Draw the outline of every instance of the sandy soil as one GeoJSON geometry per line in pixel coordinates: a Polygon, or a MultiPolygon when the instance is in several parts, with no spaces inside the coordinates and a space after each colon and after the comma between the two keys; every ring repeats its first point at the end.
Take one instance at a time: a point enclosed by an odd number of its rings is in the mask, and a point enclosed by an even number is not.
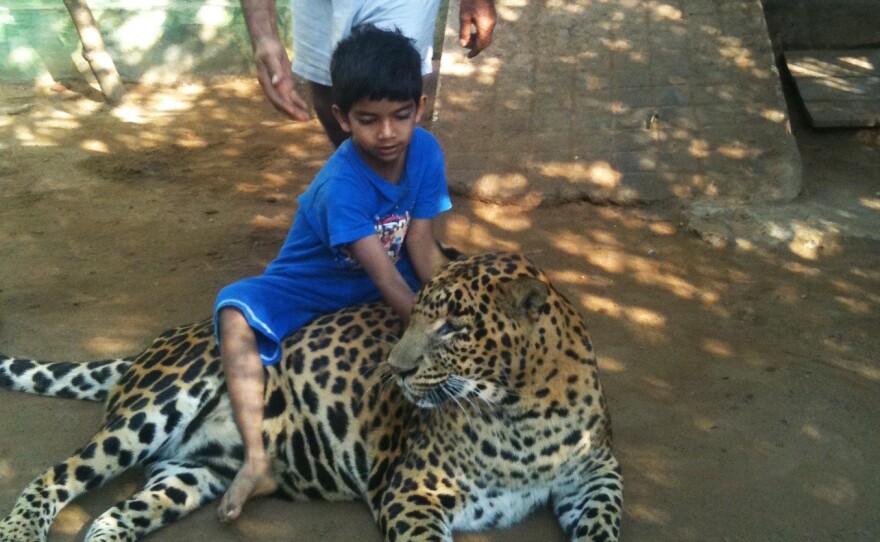
{"type": "MultiPolygon", "coordinates": [[[[807,254],[784,247],[713,248],[688,230],[678,207],[620,208],[574,204],[552,209],[497,208],[460,198],[440,229],[445,240],[465,251],[508,249],[526,252],[581,304],[592,330],[615,423],[615,446],[626,475],[625,540],[880,540],[880,402],[880,242],[843,236],[807,254]]],[[[0,86],[0,352],[40,358],[82,360],[135,352],[164,328],[207,316],[218,287],[261,270],[283,239],[299,193],[331,151],[316,122],[294,124],[282,121],[266,104],[254,83],[245,79],[158,89],[133,88],[131,104],[110,112],[92,96],[59,87],[47,92],[0,86]]],[[[0,515],[8,512],[21,486],[86,441],[100,423],[101,405],[0,392],[0,515]]],[[[151,540],[225,541],[263,539],[314,541],[381,540],[363,503],[293,503],[264,499],[248,505],[244,518],[230,527],[216,523],[212,506],[154,535],[151,540]]],[[[796,203],[856,206],[871,220],[880,213],[880,139],[876,131],[810,132],[794,117],[806,173],[804,196],[796,203]]],[[[136,472],[71,504],[54,523],[52,540],[80,540],[88,521],[138,486],[136,472]]],[[[553,518],[545,512],[510,530],[458,537],[466,541],[563,540],[553,518]]]]}

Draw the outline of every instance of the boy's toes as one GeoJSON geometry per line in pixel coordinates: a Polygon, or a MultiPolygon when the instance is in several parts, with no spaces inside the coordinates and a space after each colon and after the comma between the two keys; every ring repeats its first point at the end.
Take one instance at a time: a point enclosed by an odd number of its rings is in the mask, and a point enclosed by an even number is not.
{"type": "Polygon", "coordinates": [[[234,504],[229,490],[222,498],[217,510],[218,520],[225,523],[236,520],[240,516],[241,510],[241,504],[234,504]]]}
{"type": "Polygon", "coordinates": [[[264,495],[274,492],[277,486],[270,472],[253,473],[247,468],[240,470],[222,498],[217,510],[218,518],[221,522],[230,522],[236,520],[240,515],[244,504],[250,497],[264,495]]]}

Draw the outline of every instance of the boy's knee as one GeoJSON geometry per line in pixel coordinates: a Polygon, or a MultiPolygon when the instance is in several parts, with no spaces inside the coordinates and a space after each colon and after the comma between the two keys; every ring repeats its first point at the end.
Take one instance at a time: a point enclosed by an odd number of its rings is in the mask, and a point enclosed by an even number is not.
{"type": "Polygon", "coordinates": [[[250,327],[248,322],[241,310],[235,307],[228,306],[221,308],[218,312],[218,321],[221,334],[225,334],[250,327]]]}

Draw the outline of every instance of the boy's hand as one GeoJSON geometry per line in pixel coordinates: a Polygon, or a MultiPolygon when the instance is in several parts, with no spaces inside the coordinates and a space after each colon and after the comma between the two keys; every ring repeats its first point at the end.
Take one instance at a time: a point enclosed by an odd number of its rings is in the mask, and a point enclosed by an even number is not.
{"type": "Polygon", "coordinates": [[[272,105],[280,112],[295,120],[304,121],[309,120],[309,108],[307,104],[294,90],[293,79],[290,60],[285,49],[279,40],[275,36],[258,39],[254,44],[254,57],[258,73],[257,78],[265,94],[272,105]]]}
{"type": "Polygon", "coordinates": [[[459,44],[463,47],[469,49],[468,58],[473,58],[491,44],[493,31],[496,23],[496,13],[493,0],[461,0],[459,15],[460,23],[460,35],[459,44]]]}
{"type": "Polygon", "coordinates": [[[392,261],[377,235],[373,234],[353,242],[349,245],[354,256],[370,277],[385,300],[403,320],[405,325],[408,325],[413,305],[414,295],[409,286],[392,261]]]}

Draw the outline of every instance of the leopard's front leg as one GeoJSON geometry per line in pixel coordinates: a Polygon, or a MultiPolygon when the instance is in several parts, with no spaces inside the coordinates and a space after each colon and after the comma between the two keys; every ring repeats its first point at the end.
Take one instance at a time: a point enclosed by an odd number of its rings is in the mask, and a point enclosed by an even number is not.
{"type": "Polygon", "coordinates": [[[560,484],[552,493],[553,508],[562,527],[570,535],[572,542],[613,542],[618,541],[623,502],[623,484],[620,466],[609,448],[596,450],[586,457],[580,470],[571,478],[560,484]]]}
{"type": "Polygon", "coordinates": [[[424,493],[420,491],[386,498],[379,516],[379,524],[388,542],[452,542],[451,517],[451,511],[442,504],[444,500],[452,502],[456,499],[451,495],[424,493]]]}

